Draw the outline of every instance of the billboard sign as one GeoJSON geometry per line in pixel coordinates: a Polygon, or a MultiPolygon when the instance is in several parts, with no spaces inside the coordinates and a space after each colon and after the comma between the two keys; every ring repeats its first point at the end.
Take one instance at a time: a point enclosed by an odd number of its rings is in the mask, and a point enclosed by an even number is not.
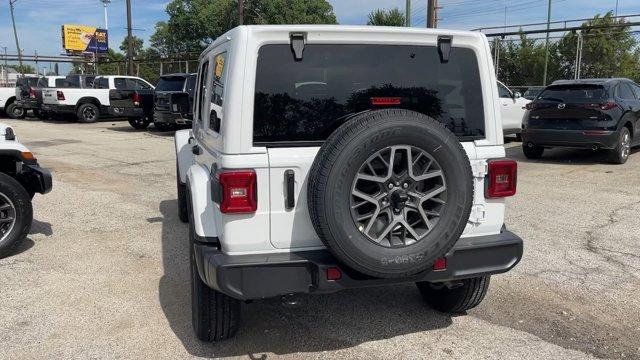
{"type": "Polygon", "coordinates": [[[74,25],[64,24],[62,28],[63,48],[70,53],[107,53],[108,49],[108,32],[107,30],[94,27],[79,25],[74,25]]]}

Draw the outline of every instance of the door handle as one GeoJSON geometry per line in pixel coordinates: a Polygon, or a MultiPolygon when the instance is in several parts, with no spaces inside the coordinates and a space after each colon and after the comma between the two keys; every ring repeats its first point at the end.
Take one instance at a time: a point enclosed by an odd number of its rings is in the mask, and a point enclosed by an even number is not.
{"type": "Polygon", "coordinates": [[[285,171],[284,176],[286,192],[285,197],[285,210],[292,210],[295,206],[295,197],[294,193],[295,189],[295,172],[290,169],[285,171]]]}

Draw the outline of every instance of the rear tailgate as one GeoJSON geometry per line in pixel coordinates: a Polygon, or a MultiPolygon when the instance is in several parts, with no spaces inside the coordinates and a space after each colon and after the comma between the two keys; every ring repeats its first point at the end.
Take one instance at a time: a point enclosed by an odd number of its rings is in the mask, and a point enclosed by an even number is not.
{"type": "Polygon", "coordinates": [[[42,89],[42,102],[45,104],[54,104],[52,105],[60,104],[60,102],[57,97],[57,91],[59,91],[55,88],[51,88],[47,89],[42,89]]]}
{"type": "Polygon", "coordinates": [[[607,101],[608,95],[603,87],[599,85],[577,84],[579,85],[561,85],[551,86],[544,90],[530,107],[529,118],[529,128],[549,128],[558,129],[575,130],[583,129],[593,123],[604,120],[609,120],[610,116],[604,111],[600,107],[607,101]]]}
{"type": "Polygon", "coordinates": [[[153,108],[153,90],[118,90],[114,89],[109,91],[109,103],[111,107],[126,109],[131,108],[143,108],[145,113],[146,114],[150,114],[153,108]],[[134,96],[137,94],[139,98],[139,103],[134,105],[134,96]]]}

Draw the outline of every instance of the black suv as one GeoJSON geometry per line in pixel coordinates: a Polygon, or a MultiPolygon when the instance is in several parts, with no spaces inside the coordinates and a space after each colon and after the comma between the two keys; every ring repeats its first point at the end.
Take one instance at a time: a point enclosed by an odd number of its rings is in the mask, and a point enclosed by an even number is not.
{"type": "Polygon", "coordinates": [[[595,150],[604,149],[611,151],[611,161],[618,164],[624,164],[629,157],[631,146],[640,145],[640,136],[635,136],[640,127],[640,86],[629,79],[582,79],[556,81],[542,91],[533,102],[529,103],[523,121],[522,137],[524,155],[530,159],[538,159],[542,157],[545,148],[559,147],[591,149],[595,150]]]}

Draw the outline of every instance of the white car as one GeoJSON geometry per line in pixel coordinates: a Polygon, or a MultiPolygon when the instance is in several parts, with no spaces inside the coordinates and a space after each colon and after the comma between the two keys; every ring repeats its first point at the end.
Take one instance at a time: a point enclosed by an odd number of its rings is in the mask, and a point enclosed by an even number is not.
{"type": "Polygon", "coordinates": [[[25,239],[31,226],[33,213],[31,200],[36,193],[47,194],[52,188],[52,176],[48,170],[40,167],[34,155],[23,145],[19,142],[12,128],[4,124],[0,124],[0,258],[10,255],[15,248],[25,239]]]}
{"type": "Polygon", "coordinates": [[[504,135],[520,134],[522,130],[522,122],[526,109],[526,105],[531,101],[524,98],[517,92],[513,92],[504,84],[498,81],[497,84],[501,107],[501,112],[503,127],[503,131],[504,135]]]}
{"type": "Polygon", "coordinates": [[[415,282],[426,303],[441,311],[460,313],[479,305],[487,292],[490,275],[506,272],[515,266],[523,255],[522,239],[504,228],[505,197],[515,195],[517,164],[505,158],[499,103],[489,44],[482,33],[433,29],[345,26],[291,25],[283,26],[240,26],[217,38],[200,56],[195,98],[193,129],[175,132],[179,218],[189,222],[193,324],[197,337],[208,342],[230,338],[237,329],[241,302],[298,293],[324,293],[353,288],[415,282]]]}
{"type": "Polygon", "coordinates": [[[79,122],[90,123],[98,121],[101,116],[106,114],[127,117],[143,117],[143,112],[142,108],[131,108],[132,114],[123,113],[113,114],[110,106],[112,90],[125,91],[133,91],[138,90],[151,93],[155,87],[141,78],[126,76],[91,76],[91,82],[84,83],[82,79],[72,87],[63,87],[43,89],[43,101],[42,110],[49,113],[68,114],[75,114],[79,122]]]}

